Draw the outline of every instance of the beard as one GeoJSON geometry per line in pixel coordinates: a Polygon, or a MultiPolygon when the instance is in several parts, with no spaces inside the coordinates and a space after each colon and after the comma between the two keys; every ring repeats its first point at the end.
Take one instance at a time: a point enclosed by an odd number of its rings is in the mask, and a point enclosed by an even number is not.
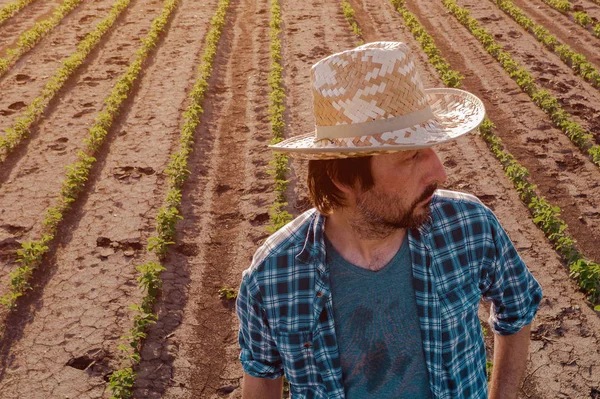
{"type": "Polygon", "coordinates": [[[364,238],[369,239],[380,239],[388,236],[399,229],[409,229],[418,228],[430,219],[431,215],[429,202],[423,204],[422,202],[431,197],[437,188],[437,184],[432,184],[426,188],[422,194],[408,206],[403,206],[403,201],[401,196],[377,192],[372,189],[362,193],[357,196],[357,216],[351,220],[351,224],[354,231],[364,238]]]}

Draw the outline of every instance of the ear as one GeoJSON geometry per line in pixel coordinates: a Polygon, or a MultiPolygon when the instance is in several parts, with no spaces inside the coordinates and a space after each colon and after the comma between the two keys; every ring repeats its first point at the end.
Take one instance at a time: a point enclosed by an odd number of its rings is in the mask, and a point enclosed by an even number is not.
{"type": "Polygon", "coordinates": [[[350,186],[340,183],[336,178],[336,176],[334,176],[328,172],[330,178],[332,183],[334,184],[336,188],[342,192],[344,196],[344,200],[346,201],[346,206],[355,204],[356,200],[357,194],[360,190],[359,184],[356,182],[354,186],[350,186]]]}

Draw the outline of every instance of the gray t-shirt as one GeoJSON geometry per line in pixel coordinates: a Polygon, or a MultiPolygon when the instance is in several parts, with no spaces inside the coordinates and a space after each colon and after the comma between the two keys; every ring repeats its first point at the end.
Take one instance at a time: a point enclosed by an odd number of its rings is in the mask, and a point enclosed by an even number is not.
{"type": "Polygon", "coordinates": [[[341,257],[327,239],[327,261],[329,265],[337,342],[339,347],[345,392],[348,399],[369,398],[411,398],[426,399],[431,398],[427,369],[425,363],[412,279],[412,271],[408,242],[406,238],[399,251],[389,263],[376,273],[351,264],[341,257]]]}

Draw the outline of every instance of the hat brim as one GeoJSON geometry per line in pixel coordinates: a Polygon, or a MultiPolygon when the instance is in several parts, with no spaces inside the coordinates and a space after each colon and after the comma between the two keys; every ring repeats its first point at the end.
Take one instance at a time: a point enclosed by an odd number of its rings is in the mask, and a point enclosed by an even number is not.
{"type": "Polygon", "coordinates": [[[426,148],[453,140],[477,128],[485,118],[485,109],[482,101],[473,94],[460,89],[436,88],[425,90],[428,102],[435,117],[419,124],[408,128],[366,136],[315,140],[315,132],[297,136],[287,139],[269,147],[276,151],[287,153],[291,156],[298,158],[311,159],[328,159],[357,157],[402,151],[426,148]]]}

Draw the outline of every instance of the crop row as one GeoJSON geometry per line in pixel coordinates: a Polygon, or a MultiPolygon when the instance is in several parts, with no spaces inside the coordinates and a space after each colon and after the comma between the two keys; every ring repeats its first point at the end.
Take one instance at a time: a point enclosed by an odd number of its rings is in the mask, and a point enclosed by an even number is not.
{"type": "Polygon", "coordinates": [[[525,93],[529,95],[533,102],[547,114],[555,125],[564,132],[569,139],[588,156],[596,165],[600,167],[600,146],[595,144],[592,140],[593,136],[585,131],[577,122],[572,120],[572,116],[562,108],[558,100],[547,91],[538,87],[534,78],[528,70],[518,64],[509,53],[503,50],[502,46],[497,43],[492,35],[484,28],[480,27],[479,22],[471,16],[468,10],[459,6],[455,0],[442,0],[443,4],[458,21],[468,29],[475,38],[483,45],[487,52],[495,58],[509,75],[525,93]]]}
{"type": "Polygon", "coordinates": [[[464,77],[458,72],[451,69],[450,65],[444,58],[439,50],[436,46],[433,37],[427,33],[418,20],[417,17],[404,7],[402,1],[390,1],[395,9],[400,13],[404,20],[405,24],[411,31],[417,41],[424,50],[429,62],[434,68],[448,87],[455,88],[460,86],[464,77]]]}
{"type": "MultiPolygon", "coordinates": [[[[273,137],[270,144],[280,143],[285,137],[284,132],[285,124],[284,120],[285,102],[286,96],[283,87],[283,73],[280,35],[282,22],[280,6],[278,0],[271,0],[270,41],[270,56],[271,62],[268,83],[270,88],[269,99],[269,116],[273,137]]],[[[273,160],[269,162],[269,168],[267,172],[274,177],[276,198],[270,209],[270,224],[266,230],[273,233],[289,222],[293,217],[284,209],[288,204],[285,196],[289,181],[287,177],[289,170],[289,156],[274,151],[273,160]]]]}
{"type": "Polygon", "coordinates": [[[129,5],[132,0],[117,0],[113,5],[107,16],[98,24],[94,30],[86,35],[77,45],[77,50],[61,63],[62,65],[46,84],[40,95],[37,96],[10,128],[7,129],[5,135],[0,137],[0,149],[3,153],[0,156],[0,162],[8,154],[14,150],[21,142],[29,136],[32,124],[36,122],[42,116],[45,109],[53,98],[57,95],[59,91],[96,46],[107,31],[112,27],[116,20],[129,5]]]}
{"type": "Polygon", "coordinates": [[[34,47],[37,43],[57,26],[61,20],[77,7],[83,0],[65,0],[53,13],[51,17],[45,20],[37,22],[32,28],[20,35],[15,47],[6,50],[6,56],[0,59],[0,77],[5,74],[9,67],[23,55],[34,47]]]}
{"type": "Polygon", "coordinates": [[[26,6],[36,0],[16,0],[4,6],[0,11],[0,25],[7,20],[16,14],[22,9],[26,6]]]}
{"type": "MultiPolygon", "coordinates": [[[[591,18],[588,13],[582,10],[573,12],[572,17],[578,24],[587,29],[591,29],[592,32],[595,36],[600,38],[600,23],[591,18]]],[[[569,0],[542,0],[544,3],[566,15],[573,11],[573,7],[569,0]]]]}
{"type": "Polygon", "coordinates": [[[355,12],[350,3],[345,0],[341,1],[342,10],[352,30],[355,35],[359,39],[358,44],[359,45],[363,44],[364,42],[362,35],[362,32],[356,21],[355,16],[355,12]]]}
{"type": "MultiPolygon", "coordinates": [[[[205,50],[197,74],[197,79],[189,95],[191,101],[183,115],[183,124],[179,140],[179,151],[171,155],[171,159],[165,171],[168,177],[168,191],[163,205],[158,211],[156,219],[156,235],[148,239],[147,251],[154,252],[158,259],[163,260],[167,253],[170,245],[174,244],[177,220],[182,219],[178,209],[181,203],[183,186],[190,173],[188,169],[188,157],[193,152],[194,135],[203,112],[202,108],[218,45],[225,22],[226,15],[230,0],[220,0],[215,14],[211,19],[209,31],[205,40],[205,50]]],[[[157,321],[157,315],[153,313],[153,307],[162,286],[161,273],[165,268],[158,263],[151,261],[136,267],[140,274],[137,280],[144,294],[141,305],[131,305],[130,309],[136,311],[132,328],[127,336],[121,337],[128,342],[118,347],[123,350],[125,355],[123,360],[127,365],[111,374],[109,385],[114,399],[132,397],[135,374],[133,367],[139,363],[141,347],[146,336],[145,331],[147,325],[157,321]]],[[[174,5],[178,0],[172,0],[174,5]]]]}
{"type": "MultiPolygon", "coordinates": [[[[567,263],[570,268],[570,276],[575,278],[581,288],[585,292],[592,303],[597,303],[600,299],[600,265],[585,258],[577,249],[575,245],[575,240],[566,233],[567,224],[560,218],[560,208],[549,204],[543,196],[539,196],[536,192],[536,187],[527,180],[529,173],[527,169],[519,163],[509,151],[505,149],[500,138],[494,134],[495,126],[487,117],[479,129],[480,135],[486,142],[491,151],[501,164],[506,175],[513,184],[521,199],[528,207],[532,214],[534,223],[541,229],[552,243],[555,249],[567,263]]],[[[405,8],[403,0],[390,0],[395,9],[402,14],[407,25],[421,44],[422,49],[428,56],[430,60],[437,60],[440,53],[433,41],[424,41],[418,37],[428,35],[416,17],[405,8]]],[[[441,79],[448,87],[459,87],[454,80],[448,79],[444,73],[436,68],[441,79]]]]}
{"type": "Polygon", "coordinates": [[[510,16],[521,26],[527,31],[531,33],[538,41],[551,51],[556,53],[561,59],[566,64],[570,67],[582,77],[597,88],[600,88],[600,72],[587,60],[585,56],[572,50],[568,45],[559,43],[558,39],[553,35],[543,26],[535,23],[518,7],[513,4],[511,0],[493,0],[503,12],[510,16]]]}
{"type": "MultiPolygon", "coordinates": [[[[114,121],[141,71],[143,63],[156,44],[159,36],[163,29],[171,9],[165,6],[163,13],[153,21],[151,29],[146,38],[142,39],[142,45],[137,51],[136,57],[116,83],[108,97],[104,100],[105,108],[96,118],[96,122],[89,130],[85,141],[86,149],[77,153],[77,161],[66,167],[67,172],[55,204],[47,209],[43,223],[44,230],[41,239],[34,241],[22,243],[22,247],[17,252],[17,262],[22,265],[10,274],[11,279],[9,292],[1,298],[1,303],[9,309],[15,309],[18,298],[31,288],[30,283],[33,273],[41,263],[43,256],[48,250],[50,245],[65,214],[84,189],[90,172],[96,160],[94,156],[102,145],[114,121]]],[[[174,1],[168,0],[167,6],[174,1]]]]}

